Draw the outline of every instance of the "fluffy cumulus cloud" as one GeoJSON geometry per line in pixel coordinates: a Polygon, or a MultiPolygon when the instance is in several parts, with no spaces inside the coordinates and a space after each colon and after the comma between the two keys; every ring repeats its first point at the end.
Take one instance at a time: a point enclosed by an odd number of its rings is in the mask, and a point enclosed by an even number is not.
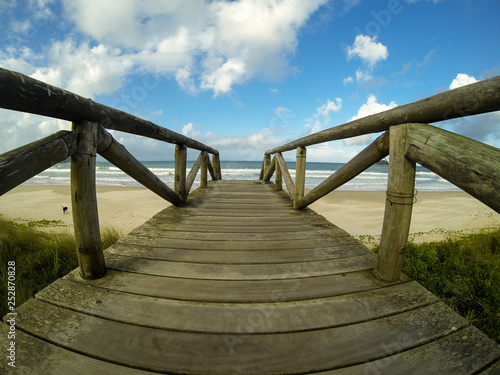
{"type": "Polygon", "coordinates": [[[372,67],[378,62],[382,60],[386,60],[388,56],[388,50],[386,46],[379,42],[377,42],[377,36],[372,37],[364,35],[357,35],[352,46],[347,47],[347,55],[349,59],[356,57],[358,57],[365,63],[369,66],[372,67]]]}
{"type": "MultiPolygon", "coordinates": [[[[361,106],[358,112],[355,116],[350,119],[350,121],[369,116],[375,114],[397,107],[397,105],[393,100],[388,104],[378,103],[376,96],[372,94],[368,98],[366,103],[361,106]]],[[[346,146],[350,146],[363,145],[367,144],[371,142],[373,138],[373,134],[369,134],[360,136],[347,139],[343,141],[346,146]]]]}
{"type": "MultiPolygon", "coordinates": [[[[140,72],[160,74],[175,80],[187,92],[212,91],[215,96],[229,93],[235,85],[243,83],[253,78],[276,80],[294,71],[288,60],[294,53],[298,44],[297,33],[315,11],[329,0],[242,0],[238,1],[218,0],[172,0],[159,2],[150,0],[63,0],[60,10],[55,8],[56,1],[47,0],[43,2],[31,1],[29,8],[34,18],[46,23],[59,21],[56,13],[61,14],[64,27],[73,29],[64,40],[54,40],[44,47],[44,51],[38,54],[26,47],[19,45],[10,50],[0,48],[0,62],[3,66],[45,80],[89,97],[102,94],[108,94],[118,89],[128,74],[140,72]]],[[[35,37],[33,22],[17,20],[10,25],[12,35],[32,33],[35,37]]]]}
{"type": "MultiPolygon", "coordinates": [[[[377,63],[381,61],[386,60],[389,54],[387,47],[381,43],[377,41],[377,36],[372,37],[365,35],[357,35],[352,46],[347,46],[346,51],[348,60],[355,58],[359,58],[363,64],[362,68],[358,68],[355,75],[357,83],[362,84],[368,87],[373,87],[384,83],[385,79],[377,79],[372,74],[377,63]]],[[[353,82],[353,77],[349,77],[344,80],[344,85],[353,82]]]]}
{"type": "MultiPolygon", "coordinates": [[[[289,62],[297,48],[299,31],[315,11],[329,0],[172,0],[166,1],[144,0],[31,0],[25,4],[23,19],[11,19],[6,31],[9,42],[0,48],[0,66],[20,72],[92,99],[99,95],[112,94],[127,84],[131,74],[139,74],[146,79],[141,87],[151,87],[166,79],[173,79],[185,91],[194,94],[206,91],[218,96],[231,93],[235,86],[254,78],[275,81],[296,71],[289,62]]],[[[9,128],[31,121],[32,128],[40,123],[40,119],[30,116],[10,115],[4,117],[0,138],[5,139],[9,128]]],[[[67,129],[71,125],[48,119],[33,137],[37,139],[63,127],[67,129]]],[[[20,6],[16,1],[0,0],[0,14],[20,6]]],[[[137,107],[136,103],[123,102],[112,105],[132,112],[137,107]]],[[[183,130],[192,136],[198,135],[198,128],[187,125],[183,130]]],[[[0,152],[13,148],[3,141],[0,152]]],[[[265,132],[255,135],[252,139],[259,139],[265,132]]],[[[140,102],[142,91],[136,93],[140,102]]],[[[281,113],[282,118],[291,114],[281,113]]]]}
{"type": "Polygon", "coordinates": [[[459,73],[455,79],[452,82],[449,87],[451,89],[449,90],[454,89],[473,83],[478,82],[477,79],[472,76],[470,76],[466,74],[459,73]]]}
{"type": "Polygon", "coordinates": [[[336,98],[335,101],[327,100],[327,102],[321,106],[317,108],[316,112],[307,122],[305,126],[310,134],[317,132],[323,129],[323,127],[329,124],[331,120],[330,115],[331,112],[337,112],[341,110],[342,106],[342,98],[336,98]]]}
{"type": "Polygon", "coordinates": [[[188,91],[211,90],[215,96],[229,93],[235,85],[243,83],[251,78],[276,79],[289,72],[288,57],[294,53],[297,46],[297,32],[307,20],[326,0],[313,0],[305,2],[300,0],[263,1],[245,0],[238,1],[174,0],[159,2],[152,0],[109,0],[104,3],[100,0],[64,0],[65,13],[74,23],[79,31],[98,43],[122,50],[121,57],[133,63],[136,68],[170,75],[175,78],[180,86],[188,91]]]}

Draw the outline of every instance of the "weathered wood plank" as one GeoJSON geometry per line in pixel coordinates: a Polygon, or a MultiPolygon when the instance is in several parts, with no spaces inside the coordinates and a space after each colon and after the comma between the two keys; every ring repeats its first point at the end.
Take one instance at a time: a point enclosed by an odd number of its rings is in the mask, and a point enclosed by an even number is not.
{"type": "Polygon", "coordinates": [[[436,303],[396,315],[357,324],[326,329],[289,333],[259,334],[202,334],[162,330],[121,323],[75,312],[33,299],[18,308],[19,329],[44,337],[64,347],[116,363],[154,371],[180,373],[254,374],[271,373],[291,374],[312,372],[357,364],[391,355],[429,342],[451,333],[466,326],[467,322],[442,303],[436,303]],[[363,341],[358,337],[362,333],[363,341]]]}
{"type": "Polygon", "coordinates": [[[122,243],[118,243],[106,250],[105,254],[109,253],[127,256],[134,256],[142,258],[197,263],[240,264],[253,264],[272,263],[295,262],[304,262],[322,259],[327,260],[358,256],[366,254],[366,248],[354,243],[348,244],[344,244],[334,247],[323,247],[307,249],[265,250],[252,251],[240,250],[215,250],[193,249],[195,250],[145,246],[122,243]]]}
{"type": "MultiPolygon", "coordinates": [[[[396,375],[405,374],[440,375],[464,375],[475,374],[496,358],[500,357],[500,348],[472,325],[425,345],[421,346],[382,359],[351,367],[318,373],[318,375],[355,375],[378,374],[396,375]]],[[[385,346],[389,349],[399,344],[396,342],[385,346]]],[[[480,374],[491,375],[498,373],[485,371],[480,374]]]]}
{"type": "MultiPolygon", "coordinates": [[[[247,280],[243,281],[223,280],[214,280],[162,277],[109,270],[103,278],[89,282],[90,285],[112,289],[119,291],[155,297],[189,301],[210,302],[268,302],[301,301],[371,290],[402,282],[403,280],[393,283],[379,281],[374,278],[371,270],[347,273],[339,275],[273,280],[247,280]]],[[[64,277],[70,280],[84,282],[74,271],[64,277]]],[[[407,277],[404,281],[408,281],[407,277]]]]}
{"type": "Polygon", "coordinates": [[[73,155],[76,151],[77,134],[67,131],[61,131],[49,136],[0,155],[0,196],[29,179],[58,163],[73,155]]]}
{"type": "Polygon", "coordinates": [[[311,300],[308,304],[292,302],[274,303],[235,303],[230,305],[214,303],[197,303],[157,298],[118,292],[64,279],[60,279],[35,295],[37,299],[73,310],[107,319],[154,328],[191,332],[228,333],[271,333],[297,332],[316,329],[330,328],[358,323],[400,313],[435,303],[439,300],[416,282],[409,282],[365,292],[315,300],[311,300]]]}
{"type": "MultiPolygon", "coordinates": [[[[271,231],[263,232],[252,232],[248,233],[242,232],[233,232],[229,234],[226,232],[206,232],[200,231],[196,232],[161,230],[161,226],[154,228],[150,227],[143,230],[139,228],[133,231],[135,236],[144,236],[148,238],[184,240],[188,241],[192,240],[203,241],[215,241],[220,242],[224,241],[235,242],[243,242],[253,241],[257,242],[264,241],[291,240],[300,239],[300,240],[329,238],[326,236],[346,236],[345,232],[341,230],[334,230],[333,228],[325,229],[320,229],[296,232],[282,232],[276,233],[271,231]]],[[[304,247],[308,247],[306,243],[304,247]]]]}
{"type": "Polygon", "coordinates": [[[373,269],[375,262],[375,253],[330,260],[320,260],[305,262],[262,264],[224,264],[190,263],[165,261],[125,256],[107,253],[106,261],[108,269],[150,275],[183,278],[202,278],[208,280],[272,280],[311,277],[342,274],[352,272],[373,269]]]}
{"type": "MultiPolygon", "coordinates": [[[[5,356],[0,363],[0,372],[3,374],[24,374],[28,375],[35,374],[68,375],[66,374],[79,375],[99,374],[114,375],[139,375],[154,374],[151,372],[118,365],[109,362],[103,361],[68,350],[47,342],[25,333],[17,329],[15,342],[16,344],[16,354],[15,369],[9,366],[5,356]]],[[[8,349],[10,344],[7,339],[8,333],[7,324],[0,324],[0,347],[8,349]]]]}
{"type": "Polygon", "coordinates": [[[235,250],[246,251],[280,250],[309,249],[328,248],[348,244],[355,244],[358,242],[350,237],[340,238],[320,238],[304,240],[303,239],[285,240],[247,241],[207,241],[194,239],[189,241],[174,239],[159,238],[146,236],[123,237],[120,242],[125,244],[178,249],[220,250],[235,251],[235,250]]]}

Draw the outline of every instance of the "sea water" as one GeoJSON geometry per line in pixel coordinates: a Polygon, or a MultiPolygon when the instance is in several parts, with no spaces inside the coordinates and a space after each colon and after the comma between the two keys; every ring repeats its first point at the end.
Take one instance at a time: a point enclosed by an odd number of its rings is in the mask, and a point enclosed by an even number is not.
{"type": "MultiPolygon", "coordinates": [[[[361,191],[385,191],[387,187],[388,171],[388,166],[376,164],[342,186],[338,190],[361,191]]],[[[259,180],[262,161],[221,161],[222,176],[223,180],[259,180]]],[[[105,161],[98,161],[96,169],[96,183],[100,186],[111,186],[138,187],[142,185],[113,165],[105,161]]],[[[70,185],[70,162],[65,162],[57,164],[24,183],[30,185],[70,185]]],[[[420,191],[458,191],[461,190],[434,173],[421,166],[417,166],[416,179],[416,189],[420,191]]],[[[333,163],[307,162],[306,177],[306,188],[312,189],[342,167],[344,163],[333,163]]],[[[144,161],[143,164],[169,186],[173,188],[175,167],[173,161],[144,161]]],[[[288,169],[292,177],[295,178],[295,162],[287,162],[288,169]]],[[[199,174],[193,186],[193,188],[199,186],[199,174]]],[[[188,171],[192,167],[193,162],[187,162],[188,171]]]]}

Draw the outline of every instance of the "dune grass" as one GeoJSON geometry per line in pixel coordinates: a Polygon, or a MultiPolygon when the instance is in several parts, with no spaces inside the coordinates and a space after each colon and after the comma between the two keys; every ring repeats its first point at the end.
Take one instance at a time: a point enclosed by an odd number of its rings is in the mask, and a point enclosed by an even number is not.
{"type": "Polygon", "coordinates": [[[440,242],[416,244],[410,242],[406,250],[403,268],[404,273],[421,284],[436,295],[449,306],[490,337],[500,344],[500,229],[493,232],[469,235],[440,242]]]}
{"type": "MultiPolygon", "coordinates": [[[[79,266],[78,262],[74,237],[68,233],[45,233],[35,230],[33,226],[17,224],[0,218],[0,318],[7,313],[8,262],[15,261],[16,306],[18,306],[49,284],[79,266]]],[[[109,247],[121,237],[120,233],[115,228],[107,228],[101,232],[103,248],[109,247]]]]}

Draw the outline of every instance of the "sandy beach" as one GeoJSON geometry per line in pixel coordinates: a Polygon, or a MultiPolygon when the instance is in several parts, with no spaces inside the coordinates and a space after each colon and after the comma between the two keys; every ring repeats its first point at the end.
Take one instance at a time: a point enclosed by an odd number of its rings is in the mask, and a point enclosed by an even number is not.
{"type": "MultiPolygon", "coordinates": [[[[413,210],[411,230],[411,237],[417,242],[440,240],[464,233],[478,232],[482,229],[490,230],[500,228],[500,215],[466,193],[460,192],[419,192],[413,210]]],[[[58,224],[39,228],[43,230],[73,232],[70,186],[29,186],[21,185],[0,197],[0,215],[7,219],[22,223],[37,222],[44,220],[58,222],[58,224]],[[62,206],[68,206],[68,212],[64,215],[62,206]]],[[[368,245],[376,244],[381,232],[385,203],[385,192],[349,191],[335,191],[309,206],[333,223],[361,240],[368,245]]],[[[98,186],[97,192],[100,224],[102,228],[109,227],[117,228],[122,234],[126,234],[171,204],[145,188],[98,186]]]]}

